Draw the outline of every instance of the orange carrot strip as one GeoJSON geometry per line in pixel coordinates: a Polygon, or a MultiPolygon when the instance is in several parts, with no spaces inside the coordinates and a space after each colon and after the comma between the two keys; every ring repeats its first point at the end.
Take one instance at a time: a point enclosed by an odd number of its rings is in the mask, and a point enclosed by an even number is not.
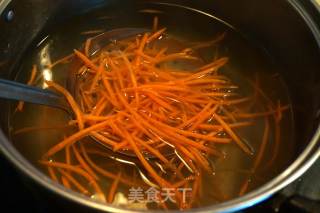
{"type": "Polygon", "coordinates": [[[98,140],[102,142],[107,144],[108,145],[109,145],[113,147],[118,145],[119,143],[116,142],[106,137],[105,137],[102,135],[96,132],[91,132],[91,135],[98,140]]]}
{"type": "Polygon", "coordinates": [[[94,179],[93,177],[92,177],[86,172],[82,169],[74,166],[58,162],[38,161],[40,163],[47,166],[52,167],[60,168],[69,170],[76,173],[81,176],[88,180],[89,183],[92,184],[93,187],[98,194],[99,198],[102,200],[106,200],[102,191],[100,187],[94,179]]]}
{"type": "Polygon", "coordinates": [[[153,20],[153,29],[152,27],[153,31],[156,31],[158,29],[158,25],[159,21],[158,16],[155,16],[153,20]]]}
{"type": "Polygon", "coordinates": [[[179,188],[183,186],[187,183],[195,179],[196,178],[192,175],[189,176],[180,181],[173,184],[174,188],[179,188]]]}
{"type": "Polygon", "coordinates": [[[159,30],[158,31],[153,33],[147,40],[146,43],[149,43],[158,38],[166,31],[166,28],[163,28],[159,30]]]}
{"type": "MultiPolygon", "coordinates": [[[[33,68],[32,68],[30,77],[27,83],[27,85],[32,85],[34,82],[37,72],[37,66],[35,65],[33,65],[33,68]]],[[[23,101],[19,101],[19,102],[16,108],[16,111],[21,111],[19,112],[23,111],[24,103],[23,101]]]]}
{"type": "Polygon", "coordinates": [[[176,145],[176,147],[180,152],[181,150],[181,154],[182,153],[189,158],[194,161],[196,161],[196,159],[192,153],[185,147],[180,145],[176,145]]]}
{"type": "Polygon", "coordinates": [[[69,128],[73,126],[73,124],[69,124],[65,125],[61,125],[47,126],[41,126],[25,127],[17,130],[12,134],[16,135],[30,132],[34,131],[49,130],[53,130],[64,129],[69,128]]]}
{"type": "Polygon", "coordinates": [[[194,56],[191,56],[185,53],[173,53],[162,57],[160,57],[153,61],[154,64],[157,64],[162,63],[167,61],[171,61],[179,59],[197,60],[198,60],[200,59],[194,56]]]}
{"type": "Polygon", "coordinates": [[[78,121],[78,125],[80,130],[82,130],[84,128],[84,124],[82,116],[82,113],[78,105],[75,101],[71,94],[64,88],[61,86],[51,81],[44,81],[49,85],[47,86],[52,87],[56,90],[64,95],[71,107],[75,114],[78,121]]]}
{"type": "Polygon", "coordinates": [[[105,73],[104,76],[102,79],[103,84],[107,91],[110,96],[111,100],[110,100],[114,106],[119,106],[118,102],[117,102],[115,97],[114,92],[109,82],[105,77],[105,73]]]}
{"type": "Polygon", "coordinates": [[[154,58],[156,59],[163,56],[168,49],[169,48],[165,47],[163,48],[159,51],[158,52],[155,56],[154,58]]]}
{"type": "MultiPolygon", "coordinates": [[[[205,146],[187,138],[181,135],[175,133],[170,130],[164,129],[160,130],[158,129],[141,119],[140,122],[141,122],[149,128],[151,129],[155,132],[160,135],[162,135],[165,137],[172,137],[176,139],[175,141],[181,144],[185,143],[198,148],[199,149],[212,153],[216,153],[210,148],[205,146]]],[[[145,116],[143,118],[150,119],[149,117],[145,116]]]]}
{"type": "Polygon", "coordinates": [[[69,54],[71,55],[68,55],[62,58],[57,60],[48,67],[51,69],[60,64],[64,64],[70,62],[70,59],[74,57],[74,54],[69,54]]]}
{"type": "Polygon", "coordinates": [[[248,189],[250,180],[249,178],[248,180],[246,180],[240,189],[239,196],[241,196],[245,194],[248,189]]]}
{"type": "Polygon", "coordinates": [[[199,71],[192,75],[181,80],[185,81],[197,79],[201,78],[211,73],[216,71],[227,63],[229,59],[226,57],[224,57],[214,61],[208,68],[206,67],[200,68],[199,71]]]}
{"type": "Polygon", "coordinates": [[[96,86],[98,81],[101,76],[102,72],[106,71],[105,70],[104,68],[105,64],[105,61],[103,60],[100,64],[98,68],[98,70],[93,79],[90,87],[88,93],[89,91],[89,93],[93,91],[96,86]]]}
{"type": "Polygon", "coordinates": [[[138,119],[140,118],[141,120],[141,118],[130,106],[119,92],[118,88],[117,90],[116,88],[117,96],[119,97],[120,103],[121,101],[123,105],[128,109],[130,113],[132,113],[133,117],[132,115],[131,118],[134,124],[145,133],[148,137],[152,138],[152,134],[150,134],[150,133],[147,129],[142,126],[144,125],[140,125],[142,124],[135,119],[139,118],[138,119]]]}
{"type": "MultiPolygon", "coordinates": [[[[205,79],[196,79],[198,78],[190,80],[184,83],[187,85],[192,85],[203,84],[207,84],[212,85],[214,83],[224,83],[227,81],[220,79],[211,78],[205,79]]],[[[215,88],[218,86],[219,88],[219,85],[214,85],[214,89],[215,88]]]]}
{"type": "Polygon", "coordinates": [[[69,164],[71,164],[71,159],[70,146],[66,146],[65,151],[66,155],[65,160],[66,158],[66,163],[69,164]]]}
{"type": "Polygon", "coordinates": [[[107,98],[108,97],[104,96],[101,98],[100,99],[94,108],[91,112],[91,115],[98,116],[102,113],[109,104],[108,100],[107,102],[107,98]]]}
{"type": "Polygon", "coordinates": [[[113,202],[116,191],[121,177],[121,172],[119,172],[116,178],[115,180],[114,178],[114,180],[109,191],[108,197],[107,200],[108,203],[112,203],[113,202]]]}
{"type": "Polygon", "coordinates": [[[195,157],[197,162],[199,162],[199,165],[203,167],[203,169],[204,169],[210,174],[212,174],[213,173],[212,168],[211,168],[209,163],[202,155],[198,150],[192,147],[190,148],[192,152],[195,157]]]}
{"type": "Polygon", "coordinates": [[[151,166],[148,162],[144,157],[143,155],[138,148],[132,137],[128,134],[126,130],[123,130],[123,132],[136,155],[139,159],[145,168],[158,184],[162,187],[169,187],[172,185],[169,183],[161,177],[158,174],[151,166]]]}
{"type": "Polygon", "coordinates": [[[278,113],[279,110],[284,111],[288,109],[289,109],[290,106],[288,105],[286,106],[282,106],[280,109],[276,110],[270,110],[265,112],[251,113],[238,113],[234,115],[235,117],[242,118],[254,118],[266,116],[276,114],[274,113],[278,113]]]}
{"type": "MultiPolygon", "coordinates": [[[[82,152],[84,156],[84,157],[90,166],[94,169],[99,173],[104,176],[108,178],[115,179],[116,179],[117,175],[114,174],[104,169],[103,169],[93,162],[91,158],[89,156],[86,150],[83,145],[84,144],[80,144],[80,147],[82,152]]],[[[120,182],[121,182],[129,186],[134,186],[135,184],[129,180],[128,179],[120,178],[120,182]]],[[[104,154],[104,152],[103,152],[99,154],[104,154]]]]}
{"type": "Polygon", "coordinates": [[[197,195],[199,194],[200,183],[200,179],[203,177],[198,177],[200,176],[196,177],[192,187],[192,190],[191,203],[192,204],[197,201],[198,197],[197,195]]]}
{"type": "MultiPolygon", "coordinates": [[[[224,128],[220,125],[208,124],[203,123],[205,124],[199,124],[198,128],[205,130],[211,131],[213,130],[218,131],[222,131],[223,129],[224,128]]],[[[248,122],[244,121],[246,122],[241,122],[229,124],[230,128],[234,129],[242,127],[250,126],[254,124],[252,122],[248,122]]]]}
{"type": "MultiPolygon", "coordinates": [[[[142,140],[137,137],[132,138],[135,139],[137,141],[148,150],[155,156],[157,157],[162,161],[167,164],[170,164],[169,160],[164,157],[159,151],[153,148],[142,140]]],[[[172,164],[171,166],[173,167],[172,164]]]]}
{"type": "Polygon", "coordinates": [[[265,93],[259,86],[259,82],[258,75],[256,75],[256,82],[252,82],[250,79],[249,82],[254,88],[255,89],[255,93],[259,93],[271,106],[271,107],[275,107],[274,103],[273,102],[270,97],[268,97],[265,93]]]}
{"type": "Polygon", "coordinates": [[[263,136],[258,153],[253,165],[252,172],[254,172],[257,168],[261,162],[263,156],[268,142],[269,136],[269,131],[270,127],[269,120],[266,116],[265,118],[265,124],[263,136]]]}
{"type": "Polygon", "coordinates": [[[63,176],[61,177],[61,181],[63,185],[63,186],[69,189],[71,189],[71,186],[68,180],[63,176]]]}
{"type": "Polygon", "coordinates": [[[37,72],[37,66],[35,65],[34,64],[32,69],[30,78],[27,83],[28,85],[32,85],[35,79],[37,72]]]}
{"type": "Polygon", "coordinates": [[[210,41],[202,42],[198,44],[192,45],[191,46],[192,49],[199,49],[212,46],[224,39],[226,35],[225,31],[224,33],[220,33],[222,34],[218,36],[217,37],[210,41]]]}
{"type": "Polygon", "coordinates": [[[80,154],[74,144],[71,145],[71,146],[75,155],[76,158],[85,171],[91,176],[95,179],[97,180],[99,179],[97,175],[95,173],[85,161],[80,154]]]}
{"type": "Polygon", "coordinates": [[[150,91],[147,91],[146,95],[150,97],[149,98],[153,99],[152,100],[165,108],[170,110],[171,111],[175,111],[174,107],[162,100],[161,97],[157,97],[157,96],[154,92],[150,91]]]}
{"type": "MultiPolygon", "coordinates": [[[[126,66],[129,71],[130,76],[132,83],[135,89],[137,86],[137,82],[135,74],[132,66],[130,62],[126,56],[122,53],[121,54],[121,55],[124,61],[126,66]]],[[[135,93],[137,105],[139,102],[139,96],[137,91],[135,93]]]]}
{"type": "Polygon", "coordinates": [[[89,174],[82,169],[80,168],[75,167],[77,166],[70,165],[63,163],[58,162],[42,161],[42,160],[38,162],[49,167],[63,168],[61,169],[64,169],[69,170],[80,175],[81,176],[85,177],[86,179],[91,180],[92,178],[89,174]]]}
{"type": "Polygon", "coordinates": [[[122,72],[121,68],[116,67],[116,66],[112,60],[110,59],[109,58],[109,62],[111,69],[112,67],[112,72],[116,77],[119,83],[121,89],[125,88],[124,87],[124,78],[121,73],[122,72]]]}
{"type": "Polygon", "coordinates": [[[110,123],[109,119],[100,123],[93,125],[78,132],[70,136],[50,149],[44,156],[46,158],[51,156],[59,151],[65,147],[65,146],[70,145],[74,143],[78,140],[86,136],[92,132],[100,129],[104,127],[110,123]]]}
{"type": "Polygon", "coordinates": [[[85,55],[88,57],[89,57],[89,50],[91,45],[92,39],[93,38],[88,38],[85,43],[84,50],[85,55]]]}
{"type": "Polygon", "coordinates": [[[54,173],[54,169],[50,167],[48,167],[48,172],[52,180],[55,180],[53,181],[59,182],[55,172],[54,173]]]}
{"type": "MultiPolygon", "coordinates": [[[[137,51],[139,53],[143,53],[143,51],[145,47],[148,37],[148,33],[145,33],[142,38],[137,51]]],[[[135,60],[136,60],[135,63],[136,66],[139,66],[140,64],[141,58],[140,60],[140,55],[138,54],[135,60]]]]}
{"type": "Polygon", "coordinates": [[[82,193],[88,195],[89,195],[89,191],[83,186],[73,177],[68,173],[61,169],[59,169],[59,171],[63,176],[64,177],[72,184],[82,193]]]}
{"type": "Polygon", "coordinates": [[[187,126],[197,120],[199,116],[200,116],[206,112],[212,105],[212,102],[209,102],[198,114],[194,116],[190,119],[185,122],[181,125],[180,124],[179,128],[183,128],[187,126]]]}
{"type": "MultiPolygon", "coordinates": [[[[82,88],[81,87],[80,85],[79,89],[80,97],[82,98],[81,101],[83,101],[84,104],[87,110],[90,109],[92,109],[92,104],[93,104],[91,100],[91,99],[88,98],[87,95],[86,96],[82,88]]],[[[84,107],[83,110],[84,111],[85,111],[84,107]]]]}
{"type": "Polygon", "coordinates": [[[225,130],[230,136],[239,146],[244,152],[251,155],[252,153],[251,151],[245,143],[241,141],[239,137],[235,134],[228,124],[223,121],[223,120],[219,115],[215,114],[214,114],[214,118],[217,122],[221,124],[225,130]]]}
{"type": "Polygon", "coordinates": [[[228,111],[225,107],[221,106],[220,108],[225,115],[233,122],[236,123],[237,121],[237,120],[232,113],[228,111]]]}
{"type": "Polygon", "coordinates": [[[116,115],[112,115],[100,116],[88,114],[84,114],[83,117],[84,120],[87,121],[85,120],[92,121],[102,121],[109,120],[113,118],[116,118],[116,115]]]}
{"type": "Polygon", "coordinates": [[[182,130],[178,128],[169,126],[169,125],[162,123],[151,118],[146,116],[144,116],[145,118],[153,123],[159,125],[157,126],[164,128],[161,130],[165,131],[165,129],[167,129],[173,132],[178,133],[182,135],[188,136],[200,139],[204,139],[205,140],[214,142],[219,143],[229,143],[230,141],[229,139],[225,138],[221,138],[213,137],[208,135],[204,135],[202,134],[196,133],[189,131],[182,130]]]}
{"type": "Polygon", "coordinates": [[[99,70],[98,66],[93,63],[89,58],[79,51],[78,50],[74,50],[75,55],[84,62],[84,64],[94,71],[98,71],[99,70]]]}
{"type": "Polygon", "coordinates": [[[99,30],[94,30],[84,31],[79,34],[83,35],[86,35],[99,34],[104,32],[106,30],[102,29],[97,29],[99,30]]]}
{"type": "Polygon", "coordinates": [[[117,143],[117,144],[113,146],[113,151],[116,152],[128,145],[128,142],[127,141],[123,141],[119,143],[117,143]]]}
{"type": "Polygon", "coordinates": [[[276,121],[279,123],[282,119],[282,113],[280,101],[278,99],[277,106],[277,110],[276,121]]]}
{"type": "Polygon", "coordinates": [[[219,105],[215,105],[213,108],[205,112],[200,115],[198,113],[198,119],[193,123],[189,129],[191,131],[195,130],[198,126],[199,125],[207,120],[208,120],[209,116],[212,116],[216,111],[218,109],[219,105]]]}
{"type": "MultiPolygon", "coordinates": [[[[280,145],[281,133],[280,120],[278,120],[278,118],[276,114],[273,115],[274,123],[274,146],[271,158],[265,167],[268,168],[272,166],[278,156],[279,152],[280,145]]],[[[280,110],[279,108],[278,110],[280,110]]]]}

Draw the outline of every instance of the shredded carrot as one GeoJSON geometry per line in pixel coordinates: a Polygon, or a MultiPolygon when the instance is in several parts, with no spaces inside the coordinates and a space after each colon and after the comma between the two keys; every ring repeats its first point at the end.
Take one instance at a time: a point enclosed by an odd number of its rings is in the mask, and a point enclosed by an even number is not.
{"type": "Polygon", "coordinates": [[[94,178],[97,180],[98,180],[98,176],[95,173],[85,161],[80,154],[74,144],[71,145],[71,146],[75,155],[76,158],[80,164],[88,174],[89,174],[94,178]]]}
{"type": "Polygon", "coordinates": [[[65,129],[73,127],[73,124],[60,124],[62,125],[45,126],[36,126],[26,127],[19,129],[13,132],[15,133],[12,134],[16,135],[32,132],[36,131],[47,130],[47,131],[50,130],[56,130],[65,129]]]}
{"type": "Polygon", "coordinates": [[[54,162],[40,161],[41,164],[51,167],[61,168],[69,170],[78,174],[85,178],[91,183],[95,190],[99,195],[102,199],[103,200],[105,200],[103,193],[100,187],[94,179],[94,178],[90,176],[90,175],[80,168],[66,164],[57,162],[54,162]]]}
{"type": "Polygon", "coordinates": [[[193,50],[198,49],[205,48],[211,46],[212,46],[218,43],[224,39],[226,35],[225,31],[224,33],[220,33],[222,34],[218,36],[214,39],[210,41],[202,42],[192,45],[191,44],[191,49],[195,49],[193,50]]]}
{"type": "MultiPolygon", "coordinates": [[[[206,195],[204,189],[204,181],[215,173],[213,163],[215,159],[228,160],[223,150],[224,145],[239,147],[245,154],[253,155],[254,162],[249,172],[243,173],[247,179],[239,189],[242,195],[249,189],[252,176],[262,164],[269,143],[275,147],[271,161],[275,160],[279,150],[280,139],[280,124],[289,105],[274,104],[258,84],[251,85],[254,92],[251,96],[243,95],[242,88],[226,76],[223,69],[230,59],[216,55],[208,62],[203,60],[196,50],[213,47],[225,37],[224,33],[209,41],[192,43],[186,48],[176,48],[166,43],[166,28],[159,29],[159,21],[156,15],[153,21],[152,31],[113,42],[98,50],[94,55],[90,55],[94,37],[87,39],[81,51],[76,50],[70,55],[55,62],[51,66],[67,62],[73,57],[81,62],[81,67],[71,71],[79,76],[77,82],[79,89],[76,99],[63,87],[51,81],[46,83],[65,97],[74,113],[67,126],[73,127],[67,137],[48,149],[39,163],[48,167],[48,173],[52,179],[84,194],[98,196],[106,202],[113,203],[117,192],[121,189],[136,186],[144,188],[151,186],[157,189],[170,188],[175,189],[176,207],[182,209],[191,208],[201,204],[202,198],[206,195]],[[241,133],[257,125],[265,118],[264,130],[260,132],[262,139],[258,151],[254,152],[253,147],[241,133]],[[184,203],[179,187],[192,188],[192,196],[184,203]],[[186,62],[200,64],[192,70],[187,70],[178,64],[186,62]],[[110,184],[109,190],[102,190],[100,186],[105,178],[110,184]],[[274,124],[269,122],[273,115],[274,124]],[[126,152],[133,156],[125,157],[126,152]],[[271,106],[265,108],[265,103],[271,106]],[[55,161],[62,158],[62,162],[55,161]],[[128,165],[128,169],[121,168],[128,165]],[[87,135],[92,138],[87,140],[87,135]],[[60,172],[56,176],[55,171],[60,172]]],[[[167,209],[173,207],[167,202],[161,202],[159,208],[167,209]]],[[[17,134],[35,130],[26,128],[16,131],[17,134]]],[[[226,199],[225,193],[219,192],[221,200],[226,199]]],[[[88,31],[84,33],[101,33],[88,31]]]]}
{"type": "MultiPolygon", "coordinates": [[[[280,145],[281,129],[279,117],[277,114],[275,114],[273,115],[274,125],[274,129],[275,127],[274,134],[274,146],[271,158],[270,159],[267,163],[266,168],[270,168],[274,163],[275,162],[277,157],[278,157],[280,145]]],[[[278,108],[278,115],[280,111],[280,108],[278,108]]]]}
{"type": "Polygon", "coordinates": [[[104,70],[105,62],[103,59],[99,66],[98,71],[95,75],[92,81],[92,83],[88,92],[89,92],[89,93],[93,91],[98,81],[102,74],[102,72],[106,71],[104,70]]]}
{"type": "Polygon", "coordinates": [[[247,191],[249,186],[250,180],[249,179],[245,181],[240,190],[239,195],[240,196],[244,195],[246,191],[247,191]]]}
{"type": "Polygon", "coordinates": [[[83,119],[82,117],[82,113],[78,105],[72,96],[66,89],[59,85],[51,81],[46,81],[49,87],[53,87],[56,90],[60,92],[64,95],[74,112],[78,121],[79,128],[81,131],[84,127],[83,119]]]}
{"type": "Polygon", "coordinates": [[[131,145],[135,153],[141,162],[144,166],[145,168],[150,174],[158,183],[160,186],[165,187],[169,187],[172,185],[158,175],[157,173],[151,166],[147,161],[140,151],[139,150],[139,149],[134,141],[128,133],[124,131],[124,133],[128,139],[129,144],[131,145]]]}
{"type": "Polygon", "coordinates": [[[95,71],[97,71],[99,69],[91,60],[87,58],[84,54],[77,50],[74,50],[75,55],[81,59],[87,66],[95,71]]]}
{"type": "Polygon", "coordinates": [[[114,201],[114,196],[116,192],[119,182],[121,176],[121,172],[119,172],[116,178],[113,182],[110,189],[108,196],[107,202],[112,203],[113,199],[114,201]]]}
{"type": "Polygon", "coordinates": [[[163,28],[159,30],[158,31],[153,33],[146,41],[146,43],[149,43],[160,37],[162,34],[163,36],[163,34],[166,30],[166,28],[163,28]]]}
{"type": "Polygon", "coordinates": [[[71,186],[68,180],[69,179],[66,179],[63,175],[61,178],[61,181],[64,186],[65,187],[69,189],[71,189],[71,186]]]}
{"type": "Polygon", "coordinates": [[[102,135],[96,132],[91,132],[91,135],[98,140],[104,143],[113,147],[118,145],[120,144],[116,142],[106,137],[105,137],[102,135]]]}
{"type": "Polygon", "coordinates": [[[158,28],[158,24],[159,20],[157,16],[155,16],[153,20],[153,29],[152,27],[153,31],[156,31],[158,28]]]}
{"type": "Polygon", "coordinates": [[[256,171],[259,165],[260,165],[265,152],[266,147],[269,139],[269,136],[270,126],[268,117],[265,117],[265,124],[263,136],[258,153],[256,157],[252,167],[250,171],[249,172],[248,178],[245,180],[240,190],[239,194],[240,196],[244,194],[248,190],[250,182],[252,178],[252,176],[256,171]]]}
{"type": "Polygon", "coordinates": [[[60,64],[65,64],[71,61],[69,60],[72,59],[74,56],[74,54],[69,54],[71,55],[68,55],[62,58],[57,60],[48,67],[51,69],[60,64]]]}
{"type": "Polygon", "coordinates": [[[86,56],[89,57],[89,50],[91,45],[92,39],[93,38],[90,38],[86,40],[84,50],[86,56]]]}
{"type": "MultiPolygon", "coordinates": [[[[84,156],[84,157],[90,166],[94,169],[99,173],[104,176],[108,178],[115,179],[116,177],[116,175],[100,167],[92,161],[83,145],[81,143],[80,147],[82,152],[84,156]]],[[[134,186],[133,182],[129,180],[121,178],[120,177],[120,182],[121,182],[129,186],[134,186]]]]}
{"type": "Polygon", "coordinates": [[[73,135],[72,135],[56,145],[49,150],[49,151],[43,156],[48,157],[54,154],[64,148],[66,147],[64,146],[70,145],[76,142],[80,139],[84,137],[89,134],[91,132],[99,129],[102,128],[110,123],[110,121],[108,120],[102,122],[87,128],[80,131],[73,135]]]}
{"type": "Polygon", "coordinates": [[[48,167],[48,172],[52,180],[55,180],[53,181],[59,182],[55,172],[54,173],[54,169],[50,167],[48,167]]]}
{"type": "Polygon", "coordinates": [[[93,35],[102,33],[106,30],[100,29],[96,29],[98,30],[92,30],[84,31],[79,34],[84,35],[92,35],[93,33],[93,35]]]}
{"type": "Polygon", "coordinates": [[[65,156],[66,162],[67,164],[71,164],[71,157],[70,146],[66,146],[65,150],[66,158],[65,156]]]}
{"type": "Polygon", "coordinates": [[[290,108],[288,107],[290,106],[283,106],[275,110],[270,110],[265,112],[253,113],[239,113],[234,115],[235,117],[244,118],[253,118],[262,117],[270,115],[274,115],[276,113],[283,112],[281,111],[285,111],[290,108]]]}
{"type": "Polygon", "coordinates": [[[248,154],[252,154],[252,152],[244,142],[242,141],[241,140],[234,132],[226,122],[221,118],[220,117],[220,116],[216,114],[215,113],[214,118],[218,123],[220,123],[230,136],[239,146],[244,152],[248,154]]]}
{"type": "MultiPolygon", "coordinates": [[[[65,171],[61,169],[59,169],[59,171],[63,176],[63,178],[67,179],[67,181],[71,183],[73,185],[82,193],[88,195],[89,193],[85,187],[80,184],[77,180],[68,173],[65,171]]],[[[71,189],[71,186],[70,187],[71,189]]]]}
{"type": "Polygon", "coordinates": [[[265,119],[265,124],[263,136],[261,144],[255,161],[252,168],[253,172],[256,170],[261,162],[262,158],[264,155],[265,150],[268,142],[269,136],[270,127],[269,120],[266,116],[265,119]]]}
{"type": "MultiPolygon", "coordinates": [[[[33,65],[33,68],[32,68],[30,77],[27,83],[27,85],[33,85],[34,82],[36,77],[37,71],[37,66],[35,65],[33,65]]],[[[23,101],[19,101],[19,102],[16,108],[16,111],[21,111],[19,112],[23,111],[24,103],[23,101]]]]}

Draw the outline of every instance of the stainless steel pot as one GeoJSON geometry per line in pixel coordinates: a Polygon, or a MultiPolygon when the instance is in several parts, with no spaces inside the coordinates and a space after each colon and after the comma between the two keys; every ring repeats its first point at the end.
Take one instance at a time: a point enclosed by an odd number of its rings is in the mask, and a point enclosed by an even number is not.
{"type": "MultiPolygon", "coordinates": [[[[282,0],[275,1],[265,0],[258,1],[252,0],[235,1],[219,0],[214,1],[206,0],[190,1],[184,0],[162,1],[157,2],[176,4],[209,16],[214,15],[232,24],[245,33],[249,35],[262,45],[284,69],[281,73],[289,88],[294,108],[295,124],[294,128],[295,132],[295,150],[293,154],[293,159],[287,159],[290,163],[284,171],[267,183],[253,191],[241,197],[220,204],[202,208],[190,210],[192,212],[227,212],[241,210],[256,204],[266,199],[298,178],[316,161],[320,154],[320,130],[319,126],[320,106],[320,97],[318,93],[320,89],[320,25],[320,8],[316,5],[316,1],[282,0]]],[[[49,23],[58,22],[73,14],[85,12],[102,5],[133,4],[144,1],[124,0],[73,0],[69,1],[21,0],[17,1],[11,0],[1,0],[0,5],[0,77],[9,79],[13,77],[20,58],[34,40],[43,27],[49,23]]],[[[56,197],[71,201],[68,205],[80,205],[81,209],[114,212],[134,212],[130,210],[122,209],[96,202],[88,198],[67,190],[52,181],[39,171],[22,156],[9,141],[6,134],[8,127],[6,110],[8,106],[7,101],[1,101],[0,105],[1,109],[0,118],[2,130],[0,134],[0,148],[4,156],[8,158],[21,174],[32,180],[34,186],[56,197]]],[[[157,1],[148,1],[152,3],[157,1]]]]}

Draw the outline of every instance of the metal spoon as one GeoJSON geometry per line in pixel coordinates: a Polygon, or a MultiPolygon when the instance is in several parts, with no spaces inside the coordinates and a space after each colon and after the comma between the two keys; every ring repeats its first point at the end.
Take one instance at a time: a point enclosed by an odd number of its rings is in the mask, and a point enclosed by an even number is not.
{"type": "Polygon", "coordinates": [[[69,105],[63,96],[59,95],[52,91],[46,89],[42,89],[37,87],[31,86],[13,81],[8,80],[0,79],[0,98],[19,101],[25,101],[25,102],[37,104],[44,105],[61,109],[71,114],[71,110],[69,105]]]}

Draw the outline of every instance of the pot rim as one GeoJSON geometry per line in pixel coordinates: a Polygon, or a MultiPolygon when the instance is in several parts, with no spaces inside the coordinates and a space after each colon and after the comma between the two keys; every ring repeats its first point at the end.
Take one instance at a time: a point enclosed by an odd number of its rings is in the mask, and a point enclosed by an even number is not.
{"type": "MultiPolygon", "coordinates": [[[[229,212],[238,211],[252,206],[268,198],[301,176],[320,156],[320,148],[319,144],[320,132],[320,125],[315,132],[309,144],[291,165],[280,174],[265,184],[250,192],[240,197],[222,203],[200,208],[187,210],[184,212],[197,212],[201,213],[218,212],[229,212]]],[[[11,142],[6,137],[2,130],[0,130],[0,150],[15,166],[17,168],[30,178],[50,191],[70,200],[82,205],[107,212],[117,212],[121,213],[138,212],[163,212],[159,210],[136,210],[121,208],[93,200],[81,194],[65,188],[52,180],[40,171],[28,161],[16,150],[11,142]]],[[[312,32],[320,48],[320,31],[313,20],[296,0],[286,0],[301,16],[312,32]]],[[[0,3],[0,15],[11,1],[12,0],[2,0],[0,3]]],[[[311,2],[320,12],[320,8],[315,0],[311,0],[311,2]]],[[[181,211],[167,211],[172,213],[181,211]]]]}
{"type": "Polygon", "coordinates": [[[8,5],[11,1],[12,0],[3,0],[1,1],[0,2],[0,13],[1,15],[4,10],[8,5]]]}

